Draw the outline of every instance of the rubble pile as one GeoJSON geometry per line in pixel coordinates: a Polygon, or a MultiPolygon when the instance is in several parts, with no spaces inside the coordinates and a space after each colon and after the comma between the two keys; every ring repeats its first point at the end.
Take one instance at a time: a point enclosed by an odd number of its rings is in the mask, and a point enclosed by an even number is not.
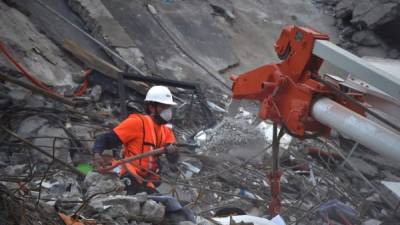
{"type": "MultiPolygon", "coordinates": [[[[38,0],[32,1],[9,0],[0,2],[0,43],[18,62],[13,62],[2,52],[0,57],[0,224],[70,224],[65,221],[80,221],[87,224],[123,225],[180,224],[215,224],[213,217],[245,214],[268,219],[268,203],[271,198],[271,185],[268,179],[272,163],[271,143],[272,125],[257,119],[258,103],[249,111],[237,107],[235,112],[228,112],[230,97],[217,81],[211,75],[228,71],[240,63],[250,68],[266,61],[263,55],[273,45],[263,39],[265,32],[254,35],[254,43],[248,36],[258,30],[265,30],[268,21],[277,32],[284,22],[279,12],[269,14],[254,10],[265,5],[257,1],[248,4],[241,1],[210,1],[193,3],[186,1],[129,1],[73,0],[65,1],[38,0]],[[132,196],[126,196],[125,184],[116,173],[100,174],[92,170],[91,165],[93,144],[96,136],[109,130],[124,118],[124,104],[128,113],[143,113],[143,95],[152,82],[119,81],[117,76],[123,71],[135,73],[135,66],[154,79],[172,78],[177,87],[170,87],[179,106],[174,109],[173,128],[179,143],[197,143],[197,149],[183,149],[177,166],[169,165],[165,157],[161,157],[161,184],[157,189],[159,193],[150,195],[142,193],[132,196]],[[115,52],[119,57],[93,44],[92,40],[44,8],[43,4],[53,7],[115,52]],[[200,80],[196,90],[182,88],[179,84],[200,80]],[[78,42],[76,50],[67,45],[65,38],[78,42]],[[186,24],[185,17],[199,19],[195,25],[186,24]],[[236,54],[228,39],[243,48],[236,54]],[[121,92],[120,86],[125,86],[125,97],[121,92]],[[212,70],[204,71],[207,63],[212,70]],[[136,24],[131,21],[140,21],[144,24],[136,24]],[[184,15],[174,15],[174,10],[184,15]],[[223,32],[230,35],[226,40],[223,32]],[[226,26],[220,30],[217,26],[226,26]],[[198,55],[194,57],[187,52],[198,55]]],[[[361,146],[353,151],[353,143],[340,137],[302,140],[286,135],[281,140],[280,147],[282,218],[289,224],[391,224],[399,219],[399,196],[396,191],[400,181],[400,165],[375,154],[361,146]]],[[[346,0],[316,1],[337,17],[337,26],[342,30],[341,45],[363,56],[367,48],[384,48],[393,36],[387,37],[387,27],[397,23],[399,4],[392,1],[367,1],[361,2],[346,0]]],[[[122,149],[109,149],[104,153],[110,157],[122,149]]],[[[394,50],[388,53],[388,57],[397,58],[400,54],[394,50]]],[[[303,19],[296,16],[305,12],[298,12],[291,16],[291,20],[303,19]]],[[[271,2],[271,8],[281,8],[277,2],[271,2]]]]}
{"type": "Polygon", "coordinates": [[[398,1],[384,0],[368,0],[364,1],[346,0],[331,0],[327,1],[321,0],[315,0],[314,2],[325,9],[327,13],[334,16],[336,20],[336,25],[340,31],[340,45],[346,49],[350,50],[361,56],[369,55],[370,56],[377,56],[377,53],[380,57],[398,59],[400,56],[398,41],[400,33],[395,29],[400,25],[400,4],[398,1]]]}

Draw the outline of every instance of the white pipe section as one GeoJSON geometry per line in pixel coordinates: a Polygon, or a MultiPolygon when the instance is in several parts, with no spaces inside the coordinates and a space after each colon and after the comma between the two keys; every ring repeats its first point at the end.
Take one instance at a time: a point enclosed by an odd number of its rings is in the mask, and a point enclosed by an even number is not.
{"type": "Polygon", "coordinates": [[[350,138],[359,143],[376,152],[396,161],[400,161],[400,135],[382,126],[371,120],[356,113],[333,101],[327,98],[321,98],[314,103],[311,110],[311,113],[314,118],[321,123],[331,128],[336,130],[340,133],[350,137],[350,138]]]}

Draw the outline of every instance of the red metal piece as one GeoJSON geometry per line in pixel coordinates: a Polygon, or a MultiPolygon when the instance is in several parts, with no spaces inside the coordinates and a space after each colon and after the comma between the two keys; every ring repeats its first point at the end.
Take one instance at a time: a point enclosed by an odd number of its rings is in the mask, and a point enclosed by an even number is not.
{"type": "Polygon", "coordinates": [[[281,207],[280,194],[280,180],[282,175],[282,171],[277,171],[275,172],[271,172],[268,177],[269,177],[271,189],[271,200],[269,203],[268,207],[271,217],[273,217],[279,214],[280,212],[281,207]]]}
{"type": "MultiPolygon", "coordinates": [[[[327,96],[334,99],[338,102],[352,110],[362,114],[362,109],[347,101],[335,96],[329,88],[317,80],[319,76],[318,72],[323,61],[322,59],[312,54],[314,46],[315,40],[329,40],[328,36],[308,28],[293,26],[286,26],[283,30],[278,40],[275,45],[275,50],[282,62],[273,64],[265,65],[236,77],[232,77],[233,83],[232,90],[234,99],[247,99],[261,101],[259,115],[261,119],[265,120],[269,119],[274,122],[274,129],[276,129],[276,124],[284,125],[290,133],[301,137],[305,136],[306,132],[317,132],[321,134],[328,134],[331,129],[316,121],[310,114],[311,106],[316,97],[327,96]]],[[[269,210],[272,216],[279,214],[281,206],[279,194],[280,192],[280,178],[282,173],[279,170],[279,159],[278,161],[279,142],[276,146],[276,134],[274,134],[275,146],[273,157],[274,162],[272,171],[269,176],[271,187],[272,198],[269,206],[269,210]]]]}
{"type": "Polygon", "coordinates": [[[328,36],[306,28],[294,26],[287,26],[283,30],[278,40],[275,45],[275,49],[279,57],[285,59],[280,63],[265,65],[236,77],[231,77],[234,82],[232,87],[234,99],[251,99],[260,101],[261,103],[259,115],[261,119],[268,119],[285,125],[292,133],[300,136],[304,135],[306,131],[327,133],[330,129],[311,118],[309,110],[315,95],[330,95],[331,93],[326,86],[313,79],[311,75],[317,75],[323,60],[312,54],[315,39],[328,40],[328,36]]]}
{"type": "MultiPolygon", "coordinates": [[[[43,82],[36,78],[27,70],[20,64],[17,61],[6,48],[4,43],[0,41],[0,50],[7,59],[28,79],[34,84],[38,87],[50,93],[62,96],[61,94],[57,93],[43,83],[43,82]]],[[[84,82],[78,89],[74,94],[74,96],[82,96],[86,91],[88,87],[88,84],[87,77],[92,73],[92,69],[87,69],[84,74],[85,78],[84,82]]]]}
{"type": "Polygon", "coordinates": [[[48,92],[52,92],[53,91],[39,80],[37,79],[27,71],[24,67],[19,64],[16,60],[6,48],[4,44],[0,41],[0,50],[9,61],[25,76],[33,83],[37,86],[48,92]]]}

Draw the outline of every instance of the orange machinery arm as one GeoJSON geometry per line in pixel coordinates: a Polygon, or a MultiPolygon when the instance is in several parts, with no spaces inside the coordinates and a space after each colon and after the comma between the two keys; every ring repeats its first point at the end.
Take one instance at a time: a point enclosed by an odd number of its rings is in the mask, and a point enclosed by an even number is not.
{"type": "Polygon", "coordinates": [[[300,136],[304,136],[306,131],[328,133],[330,129],[315,120],[310,116],[310,107],[315,96],[328,95],[332,94],[328,88],[312,77],[319,76],[318,72],[323,61],[322,59],[312,54],[315,40],[329,40],[329,36],[310,29],[296,26],[286,26],[283,30],[278,40],[275,45],[275,50],[279,58],[284,61],[278,63],[265,65],[236,77],[232,76],[233,83],[232,90],[234,99],[246,99],[257,100],[261,102],[259,114],[260,118],[264,120],[270,119],[271,120],[285,126],[290,133],[300,136]]]}

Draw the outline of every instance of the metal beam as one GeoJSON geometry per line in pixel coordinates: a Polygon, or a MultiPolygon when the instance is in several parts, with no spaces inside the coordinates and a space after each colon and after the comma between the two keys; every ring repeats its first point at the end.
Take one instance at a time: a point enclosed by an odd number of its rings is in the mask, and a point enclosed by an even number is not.
{"type": "Polygon", "coordinates": [[[350,110],[328,98],[320,98],[313,104],[311,114],[316,120],[329,127],[336,130],[340,133],[348,136],[355,141],[365,146],[371,150],[383,155],[390,159],[400,162],[400,134],[388,129],[377,123],[350,110]]]}
{"type": "Polygon", "coordinates": [[[323,40],[318,40],[314,43],[313,54],[344,70],[348,72],[353,76],[370,84],[393,97],[400,100],[400,74],[391,74],[376,67],[372,65],[363,59],[341,48],[334,44],[329,41],[323,40]]]}

